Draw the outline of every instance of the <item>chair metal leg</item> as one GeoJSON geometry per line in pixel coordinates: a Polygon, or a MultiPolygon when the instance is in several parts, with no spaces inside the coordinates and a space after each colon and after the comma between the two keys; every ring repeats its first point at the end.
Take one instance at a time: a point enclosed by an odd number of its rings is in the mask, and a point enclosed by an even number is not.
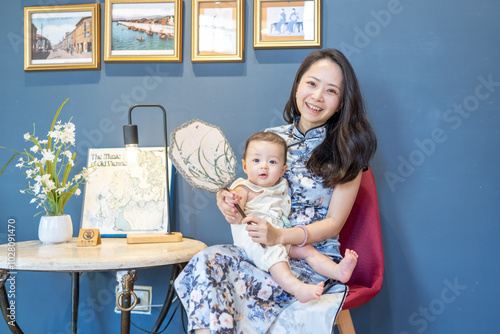
{"type": "Polygon", "coordinates": [[[175,295],[174,281],[180,273],[186,264],[187,263],[179,264],[173,266],[171,276],[170,284],[165,301],[159,315],[157,320],[152,330],[153,333],[158,332],[160,327],[166,316],[170,308],[172,302],[175,295]]]}
{"type": "Polygon", "coordinates": [[[355,334],[355,331],[352,320],[349,310],[341,310],[337,318],[336,323],[338,329],[340,334],[355,334]]]}

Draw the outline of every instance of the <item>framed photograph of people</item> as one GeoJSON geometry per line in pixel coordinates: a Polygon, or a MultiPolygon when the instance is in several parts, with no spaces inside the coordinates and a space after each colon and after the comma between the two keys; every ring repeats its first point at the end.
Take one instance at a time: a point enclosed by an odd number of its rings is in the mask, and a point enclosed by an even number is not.
{"type": "Polygon", "coordinates": [[[182,57],[181,41],[182,37],[182,0],[106,0],[105,6],[105,57],[104,62],[182,62],[182,57]]]}
{"type": "Polygon", "coordinates": [[[244,0],[221,0],[217,1],[209,0],[192,0],[192,20],[193,24],[192,31],[192,62],[243,62],[244,36],[244,0]]]}
{"type": "Polygon", "coordinates": [[[267,48],[308,48],[321,47],[321,0],[290,1],[262,0],[256,0],[254,3],[254,49],[267,48]]]}
{"type": "Polygon", "coordinates": [[[83,4],[81,5],[41,6],[24,8],[24,27],[25,71],[54,70],[100,70],[100,37],[99,4],[83,4]]]}

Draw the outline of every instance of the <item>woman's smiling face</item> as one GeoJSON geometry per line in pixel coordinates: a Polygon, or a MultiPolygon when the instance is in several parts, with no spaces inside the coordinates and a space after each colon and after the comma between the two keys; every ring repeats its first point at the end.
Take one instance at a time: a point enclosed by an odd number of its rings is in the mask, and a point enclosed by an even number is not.
{"type": "Polygon", "coordinates": [[[296,102],[301,116],[299,124],[299,128],[303,133],[312,128],[325,124],[332,115],[338,111],[342,98],[342,90],[343,74],[341,68],[334,62],[329,59],[321,59],[312,64],[308,70],[303,74],[297,87],[296,96],[296,102]]]}

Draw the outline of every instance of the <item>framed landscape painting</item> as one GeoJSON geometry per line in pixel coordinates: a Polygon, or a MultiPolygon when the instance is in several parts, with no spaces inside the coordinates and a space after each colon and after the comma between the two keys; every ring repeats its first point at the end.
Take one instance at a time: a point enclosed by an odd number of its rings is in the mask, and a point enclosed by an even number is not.
{"type": "Polygon", "coordinates": [[[243,62],[244,28],[244,0],[224,0],[220,1],[208,0],[192,0],[192,20],[193,24],[192,29],[192,62],[243,62]]]}
{"type": "Polygon", "coordinates": [[[105,56],[104,61],[109,62],[178,62],[182,60],[181,54],[182,24],[182,0],[106,0],[105,17],[105,56]]]}
{"type": "Polygon", "coordinates": [[[24,41],[25,53],[25,71],[54,70],[69,70],[100,69],[100,41],[99,4],[86,4],[82,5],[50,6],[24,7],[25,37],[24,41]]]}
{"type": "Polygon", "coordinates": [[[304,48],[321,47],[321,0],[290,1],[262,0],[255,0],[254,5],[254,48],[304,48]]]}

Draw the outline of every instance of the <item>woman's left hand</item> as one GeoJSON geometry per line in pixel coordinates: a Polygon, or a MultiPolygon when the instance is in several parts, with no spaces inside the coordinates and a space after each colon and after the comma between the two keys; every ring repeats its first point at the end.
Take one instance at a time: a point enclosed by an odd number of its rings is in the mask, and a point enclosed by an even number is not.
{"type": "Polygon", "coordinates": [[[246,230],[247,230],[249,235],[254,242],[266,245],[275,245],[279,243],[280,229],[275,228],[265,220],[259,217],[253,215],[249,215],[241,221],[242,224],[247,224],[246,230]]]}

